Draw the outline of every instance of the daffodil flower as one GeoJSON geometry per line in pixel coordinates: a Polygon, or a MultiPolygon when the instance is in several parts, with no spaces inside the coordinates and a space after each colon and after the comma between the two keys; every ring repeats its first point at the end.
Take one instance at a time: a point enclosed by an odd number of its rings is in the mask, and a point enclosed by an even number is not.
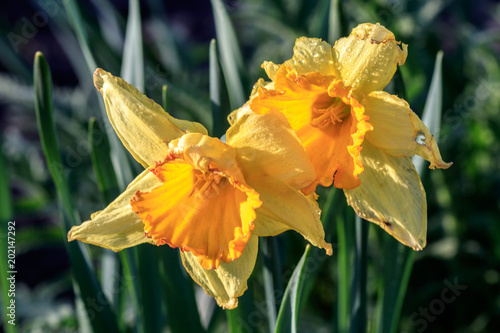
{"type": "Polygon", "coordinates": [[[99,69],[94,73],[94,82],[104,99],[110,121],[122,142],[138,162],[146,168],[127,188],[122,194],[103,210],[92,215],[91,220],[72,228],[68,234],[69,241],[78,240],[116,251],[143,243],[159,245],[167,244],[171,247],[181,249],[182,262],[193,279],[224,308],[237,307],[237,299],[247,288],[247,280],[253,270],[258,248],[258,236],[273,236],[292,229],[302,234],[307,240],[331,254],[331,245],[324,241],[324,232],[319,217],[319,209],[312,195],[306,196],[299,190],[314,180],[315,172],[294,132],[283,115],[277,112],[271,112],[265,115],[242,115],[226,134],[227,143],[208,136],[205,128],[201,124],[174,119],[158,105],[120,78],[99,69]]]}
{"type": "Polygon", "coordinates": [[[348,202],[361,217],[376,223],[401,242],[417,250],[422,249],[426,243],[426,205],[425,192],[409,157],[418,154],[431,163],[430,168],[447,168],[452,164],[443,162],[435,140],[427,128],[404,100],[382,91],[392,78],[398,66],[404,64],[407,54],[407,45],[396,42],[394,34],[379,24],[366,23],[354,28],[349,37],[338,40],[333,48],[326,42],[312,38],[299,38],[296,42],[292,59],[285,61],[281,66],[267,61],[262,65],[272,82],[267,84],[261,80],[257,83],[250,101],[242,108],[230,115],[229,120],[234,121],[242,114],[252,112],[262,114],[278,110],[285,115],[302,143],[317,175],[316,180],[302,191],[306,194],[314,192],[317,185],[331,186],[344,189],[348,202]]]}

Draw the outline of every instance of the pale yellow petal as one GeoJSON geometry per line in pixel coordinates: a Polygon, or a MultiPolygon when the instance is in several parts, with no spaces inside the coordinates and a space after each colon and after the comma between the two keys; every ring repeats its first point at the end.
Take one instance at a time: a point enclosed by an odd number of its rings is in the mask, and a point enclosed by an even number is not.
{"type": "Polygon", "coordinates": [[[395,158],[374,147],[370,143],[365,141],[361,155],[361,159],[365,169],[359,177],[361,185],[354,189],[344,190],[349,205],[353,207],[356,213],[363,218],[377,224],[399,241],[404,244],[416,250],[420,250],[426,246],[427,214],[426,195],[418,175],[408,157],[395,158]]]}
{"type": "Polygon", "coordinates": [[[320,220],[320,210],[313,196],[314,195],[305,196],[300,192],[270,177],[263,176],[259,178],[248,178],[247,180],[259,194],[262,202],[262,206],[256,210],[257,214],[257,218],[254,223],[255,227],[253,231],[253,235],[264,236],[274,236],[288,230],[295,230],[313,245],[325,249],[328,255],[332,255],[332,248],[330,244],[325,242],[325,235],[322,224],[320,220]]]}
{"type": "Polygon", "coordinates": [[[202,287],[208,295],[214,297],[218,305],[226,309],[232,309],[237,307],[238,303],[238,298],[244,293],[247,288],[247,281],[251,274],[255,265],[258,249],[258,237],[251,236],[243,253],[240,258],[230,263],[226,263],[222,262],[218,268],[209,270],[204,269],[199,263],[196,257],[190,252],[181,252],[182,263],[194,281],[202,287]]]}
{"type": "MultiPolygon", "coordinates": [[[[282,64],[287,66],[301,74],[305,74],[311,72],[319,72],[325,75],[333,75],[337,76],[338,72],[334,65],[334,61],[332,51],[332,46],[328,43],[316,38],[301,37],[297,39],[293,51],[293,57],[282,64]]],[[[266,61],[261,65],[270,79],[274,81],[277,73],[281,65],[277,65],[271,62],[266,61]]]]}
{"type": "Polygon", "coordinates": [[[168,149],[168,143],[186,133],[196,132],[207,134],[206,129],[199,123],[175,119],[162,109],[162,107],[144,95],[137,89],[120,78],[116,77],[101,69],[97,69],[94,74],[94,84],[103,97],[109,119],[119,138],[136,160],[145,167],[153,165],[155,161],[160,161],[165,157],[168,149]]]}
{"type": "Polygon", "coordinates": [[[453,163],[445,163],[442,159],[438,147],[434,138],[426,126],[410,108],[406,101],[388,93],[378,91],[371,93],[363,99],[362,103],[365,108],[365,114],[369,116],[369,121],[373,126],[373,131],[366,134],[366,138],[376,147],[395,157],[410,157],[417,154],[430,162],[430,168],[448,168],[453,163]]]}
{"type": "Polygon", "coordinates": [[[246,179],[254,176],[265,175],[272,177],[289,185],[296,189],[301,189],[311,184],[316,178],[315,172],[302,145],[284,115],[275,110],[263,115],[247,113],[240,116],[239,120],[227,130],[226,137],[227,143],[235,149],[238,162],[246,179]]]}
{"type": "Polygon", "coordinates": [[[366,95],[373,91],[382,90],[388,84],[395,72],[398,65],[404,64],[407,56],[407,45],[402,44],[402,50],[397,42],[393,33],[379,24],[364,23],[354,28],[350,35],[337,41],[334,47],[334,61],[346,86],[352,86],[355,97],[360,100],[366,95]]]}
{"type": "Polygon", "coordinates": [[[147,191],[152,189],[161,185],[161,183],[155,175],[148,170],[145,170],[131,183],[125,191],[103,210],[92,215],[92,219],[72,228],[68,234],[68,241],[77,240],[117,251],[143,243],[153,243],[153,241],[145,236],[144,231],[144,225],[135,212],[133,212],[129,202],[134,195],[136,191],[141,190],[147,191]]]}

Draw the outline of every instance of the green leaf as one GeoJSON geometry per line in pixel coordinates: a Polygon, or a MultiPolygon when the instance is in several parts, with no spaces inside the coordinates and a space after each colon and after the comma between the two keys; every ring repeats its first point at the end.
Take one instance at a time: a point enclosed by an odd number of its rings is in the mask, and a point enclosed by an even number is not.
{"type": "Polygon", "coordinates": [[[224,5],[221,0],[211,0],[214,16],[217,40],[219,44],[219,48],[222,68],[229,95],[231,110],[237,109],[245,103],[247,94],[245,91],[245,84],[247,75],[245,69],[242,55],[238,45],[238,41],[233,27],[224,5]]]}
{"type": "Polygon", "coordinates": [[[142,33],[141,26],[140,9],[138,0],[129,0],[129,16],[127,22],[125,41],[123,55],[123,59],[121,71],[121,76],[124,80],[133,85],[142,92],[144,92],[144,64],[142,44],[142,33]]]}
{"type": "Polygon", "coordinates": [[[70,221],[70,226],[75,224],[74,209],[70,197],[70,193],[65,174],[66,170],[61,160],[56,134],[53,117],[52,92],[52,80],[49,66],[42,54],[38,51],[35,56],[34,69],[34,77],[35,109],[37,116],[37,122],[43,150],[45,155],[47,164],[58,193],[61,198],[63,206],[70,221]]]}
{"type": "Polygon", "coordinates": [[[340,8],[339,0],[330,0],[329,16],[328,35],[328,42],[334,46],[335,41],[342,37],[340,8]]]}
{"type": "Polygon", "coordinates": [[[275,249],[275,237],[262,237],[259,239],[264,259],[263,272],[263,279],[267,311],[268,326],[269,326],[271,332],[276,325],[276,300],[275,295],[282,294],[275,291],[275,284],[279,283],[279,277],[282,276],[278,261],[279,261],[279,255],[275,249]]]}
{"type": "Polygon", "coordinates": [[[336,320],[337,330],[340,333],[348,332],[350,315],[350,296],[349,294],[352,266],[350,258],[353,248],[353,225],[352,221],[354,217],[354,212],[350,209],[344,209],[345,214],[339,214],[336,220],[336,226],[338,247],[337,254],[337,316],[336,320]]]}
{"type": "MultiPolygon", "coordinates": [[[[66,234],[77,221],[74,212],[69,189],[64,173],[64,167],[61,161],[53,119],[52,96],[52,83],[50,70],[48,64],[41,53],[37,52],[35,56],[34,69],[35,108],[41,141],[47,163],[58,193],[59,199],[63,207],[62,211],[66,234]]],[[[119,332],[114,314],[98,282],[82,243],[78,242],[65,242],[72,268],[73,276],[78,286],[77,295],[79,292],[94,331],[119,332]]]]}
{"type": "Polygon", "coordinates": [[[286,288],[280,308],[277,319],[275,330],[276,333],[285,332],[290,332],[294,333],[297,332],[297,324],[299,311],[301,303],[301,297],[307,272],[305,263],[311,256],[312,251],[309,244],[307,245],[304,253],[294,270],[286,288]]]}
{"type": "Polygon", "coordinates": [[[351,287],[351,297],[352,301],[351,305],[350,328],[350,333],[362,333],[366,332],[367,326],[367,309],[366,292],[367,270],[367,247],[369,223],[356,215],[355,220],[355,240],[354,263],[353,281],[351,287]]]}
{"type": "Polygon", "coordinates": [[[110,158],[110,146],[106,134],[101,127],[95,118],[91,118],[89,122],[89,141],[91,144],[91,154],[92,164],[96,178],[97,184],[106,204],[111,203],[120,193],[118,182],[110,158]]]}
{"type": "Polygon", "coordinates": [[[217,53],[217,44],[215,39],[212,39],[210,44],[209,57],[209,70],[210,94],[212,117],[212,135],[215,137],[220,137],[225,133],[224,129],[222,116],[221,111],[221,78],[219,61],[217,53]]]}

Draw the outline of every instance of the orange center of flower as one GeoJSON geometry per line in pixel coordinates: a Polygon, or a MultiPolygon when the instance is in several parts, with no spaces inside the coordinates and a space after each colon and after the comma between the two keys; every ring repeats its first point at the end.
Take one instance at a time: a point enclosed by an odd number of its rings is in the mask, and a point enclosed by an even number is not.
{"type": "Polygon", "coordinates": [[[332,98],[326,95],[328,101],[325,106],[325,103],[321,101],[317,102],[312,106],[311,119],[310,124],[314,127],[321,128],[325,128],[332,124],[333,125],[338,122],[342,122],[342,119],[350,114],[350,106],[343,103],[341,99],[337,97],[332,98]]]}
{"type": "Polygon", "coordinates": [[[211,172],[202,172],[195,169],[194,174],[195,179],[193,190],[190,195],[194,195],[197,199],[208,199],[217,197],[221,192],[221,191],[227,187],[229,182],[227,178],[222,175],[219,171],[215,170],[211,172]]]}
{"type": "Polygon", "coordinates": [[[137,191],[130,202],[132,209],[144,223],[144,229],[146,236],[152,238],[157,245],[167,244],[175,248],[179,248],[183,251],[191,251],[196,257],[201,266],[207,269],[217,268],[222,261],[228,263],[240,257],[250,237],[256,215],[255,211],[261,204],[258,193],[247,185],[243,179],[236,178],[226,171],[218,168],[210,168],[206,170],[198,170],[182,158],[175,158],[167,157],[163,162],[157,163],[155,167],[150,170],[161,180],[162,185],[149,192],[137,191]]]}

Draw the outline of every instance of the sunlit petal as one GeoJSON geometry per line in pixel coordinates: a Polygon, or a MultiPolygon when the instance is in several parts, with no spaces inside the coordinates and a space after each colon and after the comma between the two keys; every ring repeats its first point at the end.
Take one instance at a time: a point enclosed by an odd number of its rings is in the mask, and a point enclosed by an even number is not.
{"type": "Polygon", "coordinates": [[[153,243],[150,239],[145,236],[144,231],[144,224],[133,211],[129,203],[130,199],[137,190],[149,190],[160,185],[161,183],[156,176],[147,169],[134,180],[122,194],[103,210],[92,215],[91,220],[74,227],[69,231],[68,236],[69,241],[77,240],[117,251],[143,243],[153,243]]]}
{"type": "Polygon", "coordinates": [[[442,159],[437,145],[434,138],[426,126],[410,108],[407,102],[393,95],[383,92],[373,92],[363,99],[362,103],[369,118],[369,122],[373,125],[374,131],[367,133],[366,138],[376,147],[395,157],[410,157],[416,154],[431,162],[430,168],[448,168],[453,163],[445,163],[442,159]]]}
{"type": "Polygon", "coordinates": [[[397,42],[393,33],[379,24],[364,23],[354,28],[349,36],[341,39],[336,42],[334,48],[334,62],[337,66],[342,80],[346,86],[352,87],[355,96],[359,101],[366,95],[373,91],[382,90],[389,82],[397,69],[397,65],[403,65],[407,56],[407,46],[403,44],[401,49],[397,42]]]}
{"type": "Polygon", "coordinates": [[[416,250],[420,250],[426,246],[427,217],[426,212],[427,208],[425,192],[418,175],[408,157],[395,158],[374,147],[370,143],[365,141],[361,157],[362,162],[365,168],[364,172],[360,175],[361,185],[354,189],[344,190],[349,205],[353,207],[356,213],[363,218],[377,224],[402,243],[416,250]]]}
{"type": "Polygon", "coordinates": [[[180,137],[186,133],[196,132],[207,134],[206,129],[199,123],[175,119],[163,110],[161,106],[145,96],[137,89],[120,78],[116,77],[101,69],[97,69],[94,74],[94,84],[103,97],[109,119],[118,136],[124,145],[139,163],[145,167],[153,165],[157,161],[161,161],[168,152],[168,143],[172,140],[180,137]]]}
{"type": "Polygon", "coordinates": [[[226,263],[222,262],[218,268],[208,270],[202,267],[196,257],[190,252],[182,252],[181,256],[183,264],[187,271],[195,282],[201,286],[207,294],[215,298],[218,305],[226,309],[232,309],[238,307],[238,297],[242,295],[247,288],[247,281],[253,271],[258,251],[258,237],[252,236],[247,243],[246,248],[241,257],[237,260],[230,263],[226,263]]]}

